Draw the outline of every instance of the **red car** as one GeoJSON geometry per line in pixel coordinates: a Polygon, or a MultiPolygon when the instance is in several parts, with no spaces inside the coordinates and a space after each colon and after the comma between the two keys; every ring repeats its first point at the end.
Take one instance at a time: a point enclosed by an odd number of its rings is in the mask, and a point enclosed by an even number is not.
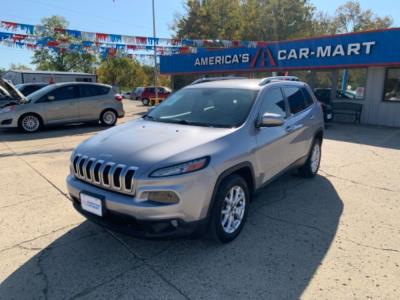
{"type": "Polygon", "coordinates": [[[168,97],[171,93],[171,91],[169,88],[165,87],[145,87],[141,95],[141,98],[143,105],[147,106],[150,104],[150,100],[153,98],[154,100],[156,97],[156,88],[158,91],[158,98],[159,100],[163,100],[168,97]]]}

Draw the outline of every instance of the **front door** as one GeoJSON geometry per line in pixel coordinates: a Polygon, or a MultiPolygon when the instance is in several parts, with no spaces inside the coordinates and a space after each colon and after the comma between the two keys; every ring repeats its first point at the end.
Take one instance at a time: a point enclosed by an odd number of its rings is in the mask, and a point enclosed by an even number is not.
{"type": "MultiPolygon", "coordinates": [[[[259,170],[262,172],[262,183],[266,182],[288,166],[287,148],[290,143],[288,133],[285,128],[285,123],[283,126],[271,127],[260,127],[256,134],[257,148],[256,153],[256,157],[259,170]]],[[[287,107],[285,99],[281,89],[279,88],[272,88],[265,91],[262,97],[262,101],[259,112],[258,118],[260,118],[266,113],[273,113],[281,115],[285,120],[287,117],[287,107]]]]}
{"type": "Polygon", "coordinates": [[[79,120],[79,116],[78,101],[77,97],[78,95],[78,90],[76,85],[67,85],[58,88],[48,93],[45,97],[42,103],[44,112],[48,123],[58,123],[69,122],[79,120]]]}

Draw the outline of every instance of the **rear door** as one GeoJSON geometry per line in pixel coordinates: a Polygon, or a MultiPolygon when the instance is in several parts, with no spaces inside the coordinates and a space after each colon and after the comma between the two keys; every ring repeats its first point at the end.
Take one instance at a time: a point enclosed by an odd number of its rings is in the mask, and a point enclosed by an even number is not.
{"type": "Polygon", "coordinates": [[[58,123],[74,121],[79,120],[78,99],[78,87],[75,85],[67,85],[54,89],[56,90],[51,91],[40,100],[41,104],[48,123],[58,123]],[[53,97],[53,100],[49,100],[49,97],[53,97]]]}
{"type": "Polygon", "coordinates": [[[290,163],[292,163],[306,155],[308,150],[307,146],[310,139],[308,132],[310,124],[309,121],[312,117],[311,105],[313,104],[313,100],[311,98],[311,104],[305,97],[302,87],[296,86],[284,86],[283,90],[288,102],[290,115],[289,116],[286,123],[285,129],[290,137],[290,143],[288,146],[288,158],[290,163]]]}
{"type": "Polygon", "coordinates": [[[110,101],[113,101],[113,97],[110,93],[110,88],[105,86],[90,84],[79,84],[80,95],[78,104],[80,119],[83,120],[98,120],[103,109],[107,107],[110,101]]]}
{"type": "MultiPolygon", "coordinates": [[[[264,183],[283,170],[289,165],[287,154],[287,147],[290,142],[290,136],[285,129],[285,125],[281,126],[273,127],[263,127],[259,128],[256,134],[257,147],[256,154],[257,164],[263,175],[262,182],[264,183]]],[[[274,87],[265,91],[262,96],[262,100],[259,111],[258,118],[260,118],[266,113],[273,113],[281,115],[286,120],[288,114],[286,101],[281,89],[278,87],[274,87]]]]}

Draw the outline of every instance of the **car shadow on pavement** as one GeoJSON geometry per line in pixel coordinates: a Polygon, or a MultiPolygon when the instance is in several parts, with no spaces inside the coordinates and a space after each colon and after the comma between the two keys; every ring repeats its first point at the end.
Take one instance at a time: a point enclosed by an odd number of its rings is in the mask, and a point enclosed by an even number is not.
{"type": "Polygon", "coordinates": [[[97,132],[104,130],[108,128],[95,123],[80,123],[78,124],[52,126],[44,127],[40,131],[33,133],[26,133],[22,132],[18,129],[0,129],[0,142],[9,142],[20,141],[35,140],[57,138],[66,136],[81,135],[91,134],[97,132]]]}
{"type": "Polygon", "coordinates": [[[57,239],[49,245],[35,241],[20,246],[20,251],[37,251],[37,254],[11,274],[1,285],[0,293],[5,299],[44,298],[56,299],[82,297],[108,299],[126,298],[149,299],[183,298],[196,299],[256,298],[261,299],[299,299],[322,263],[327,252],[330,248],[338,227],[343,208],[343,204],[333,185],[326,177],[318,176],[310,181],[288,174],[279,179],[257,193],[250,208],[248,221],[241,235],[230,244],[218,244],[206,238],[159,241],[142,240],[107,231],[88,222],[84,222],[57,239]]]}

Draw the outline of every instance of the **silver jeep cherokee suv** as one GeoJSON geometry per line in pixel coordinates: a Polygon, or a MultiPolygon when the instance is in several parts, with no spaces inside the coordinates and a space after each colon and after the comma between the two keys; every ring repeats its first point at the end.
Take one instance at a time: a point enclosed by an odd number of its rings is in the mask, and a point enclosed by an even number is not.
{"type": "Polygon", "coordinates": [[[142,237],[164,237],[201,233],[206,229],[219,241],[228,242],[237,237],[245,222],[252,193],[290,168],[297,168],[304,177],[314,177],[319,167],[324,125],[322,110],[308,85],[301,82],[277,81],[262,85],[260,81],[239,79],[209,82],[188,86],[178,91],[142,118],[100,133],[79,145],[71,156],[71,173],[67,179],[68,189],[75,208],[90,220],[109,228],[142,237]]]}

